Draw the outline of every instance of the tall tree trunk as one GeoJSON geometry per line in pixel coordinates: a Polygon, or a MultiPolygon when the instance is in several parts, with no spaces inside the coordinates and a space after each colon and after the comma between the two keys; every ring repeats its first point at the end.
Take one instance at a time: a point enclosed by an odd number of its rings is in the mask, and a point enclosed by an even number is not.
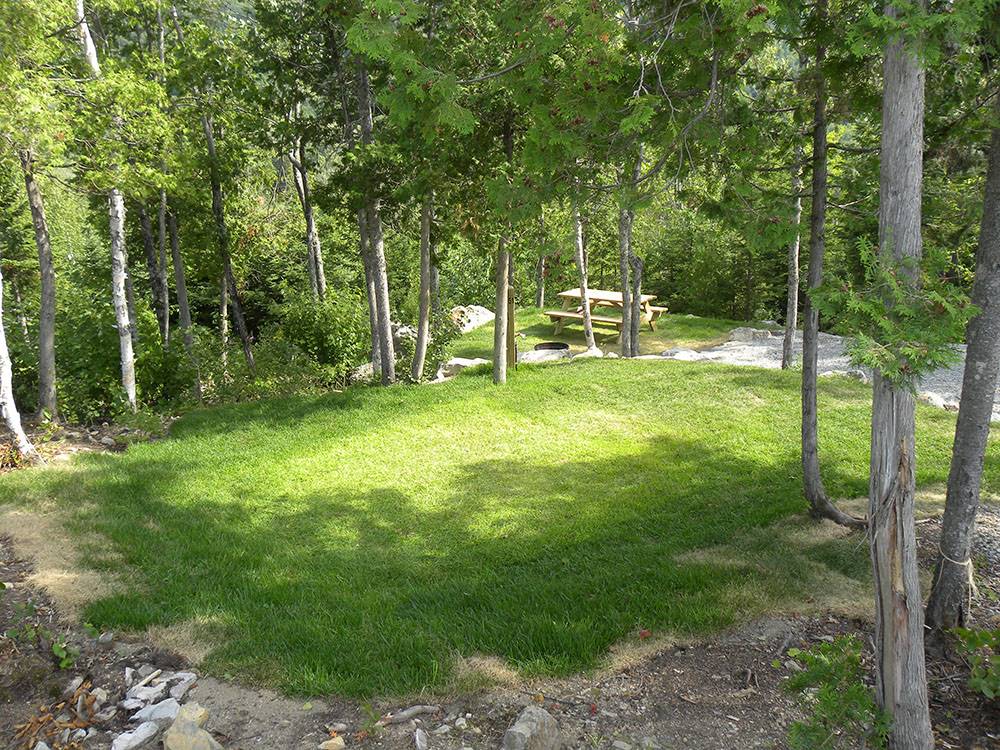
{"type": "Polygon", "coordinates": [[[507,382],[507,359],[506,352],[507,330],[509,324],[508,317],[509,272],[510,264],[508,241],[506,236],[501,236],[498,241],[495,263],[495,271],[496,275],[495,284],[495,308],[493,354],[493,382],[499,385],[507,382]]]}
{"type": "MultiPolygon", "coordinates": [[[[383,385],[395,382],[395,354],[392,334],[387,272],[380,209],[380,199],[369,194],[366,198],[366,213],[370,258],[370,267],[373,278],[376,303],[378,343],[381,362],[381,377],[383,385]]],[[[369,145],[373,143],[373,120],[370,82],[366,67],[362,62],[358,67],[358,90],[362,144],[369,145]]]]}
{"type": "Polygon", "coordinates": [[[219,315],[219,332],[221,348],[220,360],[222,367],[222,377],[225,382],[229,377],[228,368],[229,323],[229,296],[228,292],[229,286],[228,278],[227,274],[223,271],[220,280],[219,315]]]}
{"type": "Polygon", "coordinates": [[[161,188],[158,210],[158,270],[160,274],[164,308],[166,312],[165,319],[165,345],[169,347],[170,341],[170,314],[167,247],[167,195],[165,190],[161,188]]]}
{"type": "MultiPolygon", "coordinates": [[[[912,392],[875,372],[873,392],[869,505],[869,532],[876,599],[876,695],[879,705],[892,717],[891,750],[929,750],[935,745],[929,717],[924,652],[924,617],[917,566],[914,509],[915,481],[915,404],[912,392]]],[[[883,91],[880,179],[879,238],[881,258],[899,269],[902,282],[915,286],[920,282],[916,270],[901,263],[920,259],[922,253],[921,220],[924,90],[924,73],[922,64],[899,32],[886,45],[883,64],[883,91]]],[[[897,10],[887,5],[886,15],[895,19],[897,10]]],[[[886,299],[887,315],[893,315],[890,299],[886,299]]]]}
{"type": "Polygon", "coordinates": [[[432,246],[431,261],[431,306],[434,317],[440,316],[441,312],[440,281],[440,272],[438,262],[437,254],[432,246]]]}
{"type": "Polygon", "coordinates": [[[632,255],[632,226],[634,218],[634,211],[624,202],[619,208],[618,227],[620,284],[622,299],[621,353],[623,357],[632,357],[632,323],[631,278],[630,262],[632,255]]]}
{"type": "Polygon", "coordinates": [[[195,368],[195,380],[194,385],[195,395],[198,401],[202,401],[202,390],[200,376],[200,365],[194,346],[192,322],[186,284],[185,269],[180,247],[176,215],[170,210],[166,216],[168,224],[173,268],[180,324],[185,350],[195,368]]]}
{"type": "Polygon", "coordinates": [[[138,344],[139,337],[138,333],[137,314],[133,277],[130,268],[129,258],[127,253],[127,249],[123,247],[122,252],[125,275],[124,286],[125,284],[126,306],[130,323],[130,336],[132,343],[134,349],[138,344]]]}
{"type": "Polygon", "coordinates": [[[434,214],[433,192],[428,191],[424,199],[421,216],[420,259],[419,307],[416,345],[411,368],[411,378],[415,381],[422,379],[430,333],[431,291],[431,260],[432,226],[434,214]]]}
{"type": "Polygon", "coordinates": [[[55,343],[56,279],[49,233],[44,207],[43,197],[34,174],[33,156],[29,150],[21,150],[19,154],[23,172],[28,202],[31,214],[40,270],[39,352],[38,376],[39,382],[39,415],[45,415],[54,422],[59,420],[56,387],[55,343]]]}
{"type": "Polygon", "coordinates": [[[800,228],[802,209],[802,181],[800,164],[802,160],[802,146],[795,146],[795,163],[792,168],[793,218],[795,233],[788,249],[788,268],[786,312],[782,356],[782,369],[789,369],[794,363],[794,336],[797,329],[798,317],[800,228]]]}
{"type": "Polygon", "coordinates": [[[631,274],[631,309],[629,338],[630,348],[628,356],[636,357],[640,355],[639,334],[642,318],[642,285],[644,265],[640,257],[631,251],[629,258],[631,274]]]}
{"type": "Polygon", "coordinates": [[[230,240],[225,218],[224,200],[212,119],[204,114],[201,119],[209,157],[213,215],[215,220],[219,250],[227,283],[227,290],[234,323],[240,339],[245,359],[251,376],[255,375],[256,370],[249,331],[243,313],[243,308],[233,271],[230,250],[230,240]]]}
{"type": "Polygon", "coordinates": [[[15,277],[11,282],[11,287],[14,293],[14,297],[17,308],[16,315],[23,339],[25,343],[30,343],[30,337],[27,318],[24,310],[24,306],[18,283],[15,277]]]}
{"type": "Polygon", "coordinates": [[[363,208],[358,210],[358,217],[360,253],[364,270],[366,298],[369,316],[371,347],[371,359],[373,370],[373,375],[381,375],[381,351],[378,330],[378,306],[374,274],[372,270],[370,244],[367,226],[367,217],[366,212],[363,208]]]}
{"type": "Polygon", "coordinates": [[[584,241],[583,224],[579,208],[578,199],[574,199],[572,214],[574,229],[574,243],[575,257],[578,273],[585,342],[588,349],[594,349],[596,345],[594,335],[589,298],[586,250],[584,241]]]}
{"type": "Polygon", "coordinates": [[[545,286],[547,270],[547,247],[544,214],[540,212],[539,217],[539,255],[536,263],[535,276],[535,293],[534,300],[536,308],[541,309],[545,306],[545,286]]]}
{"type": "Polygon", "coordinates": [[[161,270],[149,215],[144,205],[140,203],[138,209],[142,236],[153,300],[153,305],[157,320],[162,344],[165,348],[169,343],[169,310],[166,286],[166,279],[161,270]]]}
{"type": "Polygon", "coordinates": [[[311,198],[311,193],[306,165],[306,150],[304,140],[299,138],[298,151],[298,157],[301,187],[301,194],[302,206],[307,228],[307,240],[311,249],[310,254],[317,282],[317,292],[320,300],[325,299],[327,287],[321,242],[315,220],[315,216],[311,198]]]}
{"type": "Polygon", "coordinates": [[[2,315],[3,293],[3,284],[2,271],[0,271],[0,413],[6,426],[12,435],[17,451],[23,459],[31,461],[38,460],[39,456],[36,450],[24,432],[19,414],[14,399],[12,377],[12,364],[8,348],[2,315]]]}
{"type": "Polygon", "coordinates": [[[979,314],[969,322],[966,334],[967,348],[962,390],[951,463],[938,557],[926,617],[928,627],[941,631],[964,625],[972,570],[971,552],[986,448],[1000,367],[1000,126],[992,131],[986,180],[984,206],[971,302],[979,309],[979,314]]]}
{"type": "MultiPolygon", "coordinates": [[[[825,229],[828,171],[827,156],[826,81],[824,68],[826,57],[826,46],[817,41],[813,74],[815,84],[810,225],[810,239],[807,278],[808,291],[802,308],[804,316],[801,394],[802,423],[801,433],[804,492],[814,518],[825,518],[852,528],[863,528],[865,522],[839,510],[828,498],[821,478],[818,449],[818,416],[817,393],[819,314],[810,296],[822,285],[825,248],[825,229]]],[[[817,34],[825,33],[828,23],[828,11],[827,0],[817,0],[814,10],[818,28],[817,34]]]]}
{"type": "MultiPolygon", "coordinates": [[[[112,298],[119,333],[122,382],[129,403],[133,411],[137,409],[133,344],[136,334],[134,323],[134,305],[129,310],[127,255],[124,232],[125,208],[123,195],[118,188],[112,188],[109,197],[109,217],[112,273],[112,298]]],[[[76,27],[83,55],[94,77],[99,79],[101,71],[97,53],[85,14],[84,0],[76,0],[76,27]]]]}
{"type": "Polygon", "coordinates": [[[122,385],[129,404],[134,412],[137,408],[133,342],[133,324],[130,315],[126,285],[128,280],[124,230],[125,220],[125,205],[123,195],[116,189],[112,189],[109,199],[109,214],[111,242],[112,297],[119,337],[122,385]]]}

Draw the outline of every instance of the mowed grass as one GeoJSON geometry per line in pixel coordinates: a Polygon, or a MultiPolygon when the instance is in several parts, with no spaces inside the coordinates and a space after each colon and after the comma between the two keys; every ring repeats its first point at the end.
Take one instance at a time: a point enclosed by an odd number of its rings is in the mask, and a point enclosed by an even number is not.
{"type": "MultiPolygon", "coordinates": [[[[639,339],[641,354],[659,354],[670,347],[703,348],[724,342],[733,328],[748,325],[763,327],[758,323],[682,315],[666,314],[657,319],[654,332],[646,326],[642,328],[639,339]]],[[[572,352],[586,350],[581,321],[571,321],[558,336],[553,333],[554,327],[549,318],[536,308],[517,309],[515,316],[515,327],[518,333],[518,346],[520,351],[526,351],[543,341],[561,341],[569,344],[572,352]]],[[[450,349],[453,356],[491,358],[493,343],[493,324],[487,324],[459,338],[450,349]]],[[[617,330],[610,326],[594,325],[595,341],[605,352],[620,351],[617,330]]],[[[598,314],[619,317],[621,313],[598,307],[598,314]]],[[[545,309],[560,309],[559,300],[545,309]]]]}
{"type": "MultiPolygon", "coordinates": [[[[495,655],[526,675],[565,673],[597,665],[615,644],[638,642],[638,629],[685,634],[705,633],[779,606],[796,606],[837,578],[864,582],[868,565],[863,535],[805,544],[769,531],[769,524],[794,525],[805,539],[817,528],[803,519],[798,451],[798,374],[695,363],[617,360],[519,368],[506,387],[493,387],[487,375],[468,374],[441,385],[369,389],[200,411],[182,418],[168,440],[132,446],[126,453],[83,456],[67,468],[16,472],[0,482],[0,502],[31,504],[52,500],[65,510],[91,564],[118,575],[122,592],[90,604],[84,618],[102,628],[130,629],[191,624],[211,648],[203,668],[299,694],[394,695],[452,687],[461,657],[495,655]],[[740,548],[740,560],[712,557],[719,544],[740,548]]],[[[870,390],[852,381],[825,378],[821,383],[821,448],[828,489],[838,497],[866,493],[870,390]]],[[[919,409],[918,480],[923,485],[945,481],[955,417],[923,406],[919,409]]],[[[986,489],[999,487],[995,442],[987,461],[986,489]]]]}

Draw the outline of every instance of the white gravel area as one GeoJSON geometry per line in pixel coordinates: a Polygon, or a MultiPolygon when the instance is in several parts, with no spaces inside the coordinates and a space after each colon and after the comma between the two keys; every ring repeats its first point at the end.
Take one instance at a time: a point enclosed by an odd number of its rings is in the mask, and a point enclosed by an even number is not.
{"type": "MultiPolygon", "coordinates": [[[[662,357],[690,361],[711,361],[720,363],[778,369],[781,365],[782,349],[782,332],[742,327],[731,331],[729,342],[704,350],[672,349],[663,352],[662,357]]],[[[961,393],[965,356],[965,345],[959,345],[960,359],[952,366],[934,371],[922,378],[918,392],[921,400],[941,408],[957,410],[961,393]]],[[[818,371],[821,376],[842,375],[868,381],[870,377],[869,372],[852,364],[845,351],[847,341],[844,337],[820,332],[818,343],[818,371]]],[[[994,399],[993,421],[1000,421],[1000,392],[994,399]]],[[[802,332],[795,332],[795,350],[800,357],[802,343],[802,332]]]]}

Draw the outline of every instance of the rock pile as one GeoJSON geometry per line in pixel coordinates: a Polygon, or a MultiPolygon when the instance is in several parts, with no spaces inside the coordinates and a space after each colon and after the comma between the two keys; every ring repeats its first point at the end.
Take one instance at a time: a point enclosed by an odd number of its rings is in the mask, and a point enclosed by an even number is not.
{"type": "Polygon", "coordinates": [[[111,750],[134,750],[152,746],[153,741],[162,735],[164,750],[221,750],[219,743],[203,728],[208,718],[208,712],[197,703],[181,704],[189,690],[197,682],[197,675],[189,671],[165,671],[145,663],[137,669],[125,668],[125,696],[117,705],[118,709],[129,714],[128,723],[135,727],[118,735],[112,741],[111,750]]]}

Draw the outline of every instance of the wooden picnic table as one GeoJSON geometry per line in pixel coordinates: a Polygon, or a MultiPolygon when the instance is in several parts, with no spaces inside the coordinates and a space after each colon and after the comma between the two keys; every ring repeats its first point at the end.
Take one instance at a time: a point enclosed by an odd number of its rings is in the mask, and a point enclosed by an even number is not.
{"type": "MultiPolygon", "coordinates": [[[[623,301],[621,292],[595,289],[588,289],[587,296],[590,309],[592,322],[613,325],[621,332],[622,324],[621,318],[595,314],[594,310],[598,307],[607,307],[622,311],[623,301]]],[[[562,311],[546,311],[546,315],[555,323],[555,333],[560,333],[568,320],[582,320],[582,294],[579,288],[562,291],[557,295],[562,301],[562,311]]],[[[644,294],[639,297],[643,316],[643,322],[649,325],[650,330],[655,330],[655,322],[658,317],[667,311],[667,308],[652,305],[652,301],[656,299],[655,295],[644,294]]]]}

